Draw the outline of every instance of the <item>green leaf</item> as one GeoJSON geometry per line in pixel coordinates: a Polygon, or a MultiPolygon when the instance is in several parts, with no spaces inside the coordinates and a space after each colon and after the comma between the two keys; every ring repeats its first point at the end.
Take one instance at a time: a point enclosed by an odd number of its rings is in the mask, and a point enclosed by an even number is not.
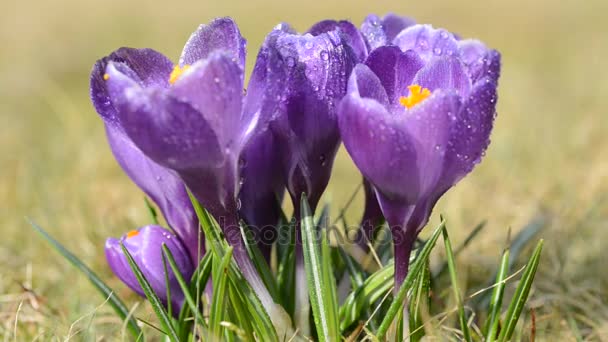
{"type": "MultiPolygon", "coordinates": [[[[230,279],[246,300],[245,302],[249,311],[253,323],[252,325],[258,337],[265,341],[278,341],[276,330],[266,310],[263,306],[257,295],[253,290],[248,282],[244,277],[233,259],[228,270],[230,279]]],[[[202,228],[205,233],[207,243],[210,247],[209,253],[211,253],[220,259],[224,258],[226,251],[229,247],[223,236],[221,230],[205,209],[203,209],[198,201],[188,189],[188,193],[202,228]]]]}
{"type": "Polygon", "coordinates": [[[414,285],[411,298],[410,307],[409,325],[410,329],[410,342],[416,342],[421,340],[425,333],[423,328],[424,326],[422,311],[424,310],[428,313],[430,309],[429,304],[430,304],[431,280],[431,274],[428,259],[425,266],[419,274],[414,285]]]}
{"type": "Polygon", "coordinates": [[[141,287],[160,321],[164,329],[164,333],[174,342],[178,342],[179,338],[173,326],[171,318],[165,310],[161,301],[156,294],[131,255],[122,242],[121,247],[134,274],[141,287]]]}
{"type": "Polygon", "coordinates": [[[279,238],[280,239],[284,236],[288,236],[288,243],[279,243],[277,250],[281,253],[278,253],[279,258],[277,270],[277,286],[281,294],[280,302],[292,319],[294,318],[295,304],[295,247],[296,237],[295,220],[291,220],[289,224],[282,225],[280,229],[279,238]],[[287,245],[283,247],[280,245],[287,245]]]}
{"type": "Polygon", "coordinates": [[[209,319],[209,333],[208,340],[221,340],[223,334],[221,322],[225,320],[224,316],[227,304],[228,278],[229,267],[232,256],[233,247],[228,247],[224,256],[219,262],[215,263],[213,271],[213,282],[214,280],[213,295],[209,319]]]}
{"type": "Polygon", "coordinates": [[[532,256],[527,264],[521,279],[511,302],[504,320],[504,324],[499,336],[499,341],[506,341],[510,340],[514,331],[524,306],[527,300],[540,260],[540,256],[543,248],[544,240],[541,239],[538,243],[534,251],[532,256]]]}
{"type": "Polygon", "coordinates": [[[489,315],[485,323],[483,331],[486,337],[486,342],[492,342],[496,340],[500,319],[500,315],[505,286],[509,271],[509,258],[510,252],[507,248],[503,253],[498,273],[496,279],[495,286],[492,293],[490,304],[488,311],[489,315]]]}
{"type": "Polygon", "coordinates": [[[143,336],[143,332],[139,327],[134,317],[131,316],[129,310],[123,302],[118,297],[111,288],[104,283],[95,273],[78,258],[33,221],[27,219],[28,223],[58,252],[74,266],[85,275],[90,282],[109,303],[116,313],[123,321],[127,321],[127,328],[135,339],[138,339],[143,336]]]}
{"type": "MultiPolygon", "coordinates": [[[[454,250],[454,256],[456,257],[473,241],[486,226],[487,221],[483,221],[478,224],[474,228],[464,241],[459,247],[454,250]]],[[[448,268],[448,264],[446,259],[434,274],[432,278],[437,278],[441,276],[448,268]]]]}
{"type": "Polygon", "coordinates": [[[394,268],[393,264],[389,264],[371,275],[364,281],[363,285],[355,289],[345,300],[340,309],[340,328],[344,333],[354,323],[361,319],[361,315],[362,311],[368,308],[379,299],[384,297],[388,291],[390,291],[394,283],[394,268]]]}
{"type": "Polygon", "coordinates": [[[192,313],[195,313],[197,323],[205,328],[206,324],[202,316],[198,314],[199,309],[195,301],[192,297],[190,286],[186,282],[183,277],[175,260],[171,252],[163,242],[162,248],[164,255],[168,262],[171,269],[177,280],[184,295],[186,303],[189,307],[192,313]]]}
{"type": "Polygon", "coordinates": [[[444,225],[443,231],[443,235],[446,254],[451,281],[455,299],[456,299],[458,308],[458,315],[462,333],[463,333],[463,340],[468,342],[472,341],[468,324],[461,294],[459,288],[457,279],[455,263],[455,259],[446,227],[444,225]]]}
{"type": "Polygon", "coordinates": [[[249,255],[268,290],[274,301],[277,302],[279,298],[279,294],[277,289],[276,282],[273,276],[269,266],[267,262],[257,246],[253,240],[251,234],[246,234],[244,229],[247,229],[241,221],[240,227],[243,238],[249,255]]]}
{"type": "Polygon", "coordinates": [[[402,310],[408,292],[411,288],[415,279],[423,269],[426,263],[432,249],[445,226],[445,221],[442,221],[427,241],[414,262],[402,285],[390,306],[375,336],[380,340],[384,339],[390,326],[400,310],[402,310]]]}
{"type": "MultiPolygon", "coordinates": [[[[302,245],[312,310],[319,341],[339,341],[340,337],[337,311],[338,305],[334,295],[335,291],[335,283],[331,274],[330,266],[327,262],[323,262],[323,254],[322,249],[329,248],[327,245],[327,240],[325,236],[321,238],[321,247],[319,244],[310,207],[304,194],[301,200],[302,223],[301,221],[302,245]]],[[[325,235],[327,231],[323,230],[319,233],[325,235]]]]}
{"type": "Polygon", "coordinates": [[[153,224],[157,225],[159,224],[158,215],[156,210],[152,203],[151,203],[147,197],[144,197],[144,199],[146,206],[148,210],[153,223],[153,224]]]}

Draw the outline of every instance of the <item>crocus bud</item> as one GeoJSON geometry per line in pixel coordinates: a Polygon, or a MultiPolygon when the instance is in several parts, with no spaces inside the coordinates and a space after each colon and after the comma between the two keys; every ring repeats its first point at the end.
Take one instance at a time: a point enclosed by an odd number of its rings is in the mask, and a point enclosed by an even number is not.
{"type": "MultiPolygon", "coordinates": [[[[141,296],[145,295],[134,274],[122,249],[121,244],[127,249],[151,286],[157,296],[167,305],[168,301],[167,294],[167,283],[165,275],[165,267],[163,263],[164,255],[161,245],[165,244],[174,258],[183,278],[189,281],[193,273],[194,269],[187,251],[176,236],[159,226],[151,225],[128,232],[119,239],[110,238],[106,241],[105,250],[106,258],[114,274],[124,282],[130,288],[141,296]]],[[[173,315],[178,314],[184,300],[184,295],[178,282],[167,260],[168,279],[173,315]]]]}

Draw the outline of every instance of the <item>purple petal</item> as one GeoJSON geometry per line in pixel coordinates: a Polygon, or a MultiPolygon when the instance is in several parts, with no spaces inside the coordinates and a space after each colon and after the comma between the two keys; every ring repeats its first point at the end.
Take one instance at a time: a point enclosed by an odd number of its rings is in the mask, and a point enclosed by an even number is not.
{"type": "Polygon", "coordinates": [[[392,42],[395,37],[403,30],[408,27],[415,25],[415,21],[412,19],[407,17],[403,17],[392,13],[389,13],[383,17],[382,22],[382,26],[385,33],[387,42],[392,42]]]}
{"type": "Polygon", "coordinates": [[[435,59],[429,64],[419,71],[413,81],[413,83],[429,89],[432,92],[438,89],[448,90],[452,89],[457,91],[461,96],[465,97],[469,94],[471,86],[471,81],[462,63],[458,58],[452,57],[443,57],[435,59]]]}
{"type": "Polygon", "coordinates": [[[230,17],[216,19],[207,25],[200,25],[198,29],[191,35],[182,52],[179,62],[180,66],[191,65],[202,59],[206,59],[213,51],[220,50],[230,55],[244,71],[245,66],[246,50],[246,40],[242,37],[237,25],[230,17]]]}
{"type": "Polygon", "coordinates": [[[142,49],[120,48],[109,55],[96,62],[90,76],[90,94],[94,107],[104,120],[112,122],[116,122],[116,111],[109,97],[104,77],[108,63],[112,62],[124,66],[124,69],[128,69],[129,73],[133,80],[143,86],[155,85],[158,86],[167,86],[169,77],[173,67],[172,62],[160,53],[150,49],[142,49]]]}
{"type": "Polygon", "coordinates": [[[338,29],[347,45],[352,49],[355,56],[356,61],[360,62],[364,61],[368,53],[367,47],[364,39],[359,30],[349,21],[345,21],[324,20],[313,25],[308,32],[315,36],[338,29]]]}
{"type": "Polygon", "coordinates": [[[168,95],[165,89],[153,88],[142,88],[120,73],[111,62],[106,70],[109,76],[107,83],[111,100],[118,112],[120,121],[125,131],[133,141],[146,155],[159,164],[172,169],[189,169],[221,165],[225,159],[218,139],[212,127],[204,118],[201,113],[197,111],[189,104],[168,95]]]}
{"type": "Polygon", "coordinates": [[[280,161],[274,136],[271,131],[267,129],[254,135],[245,147],[241,155],[241,186],[239,197],[241,205],[240,213],[249,227],[255,235],[255,239],[260,249],[269,261],[271,245],[276,238],[276,229],[281,213],[281,201],[284,192],[285,184],[281,174],[275,171],[279,166],[280,161]]]}
{"type": "Polygon", "coordinates": [[[478,82],[472,90],[470,95],[466,98],[461,110],[457,112],[457,115],[450,133],[450,138],[446,152],[446,160],[441,183],[436,192],[443,193],[466,175],[480,162],[483,155],[490,142],[489,138],[496,113],[497,90],[496,85],[490,78],[486,77],[478,82]]]}
{"type": "Polygon", "coordinates": [[[238,138],[241,115],[243,91],[243,69],[227,55],[221,52],[214,52],[206,59],[198,62],[185,72],[169,91],[170,96],[182,102],[188,103],[194,110],[202,115],[202,119],[211,127],[218,139],[221,146],[227,146],[233,141],[238,138]]]}
{"type": "Polygon", "coordinates": [[[448,31],[441,29],[435,29],[429,25],[414,25],[407,28],[397,35],[393,41],[393,44],[399,46],[403,51],[412,50],[416,51],[421,58],[428,62],[434,57],[443,56],[452,56],[458,54],[458,44],[454,35],[448,31]]]}
{"type": "Polygon", "coordinates": [[[422,61],[413,50],[402,52],[398,47],[392,46],[386,46],[375,49],[364,62],[379,78],[387,94],[391,104],[398,104],[400,96],[405,96],[409,93],[407,87],[411,85],[416,74],[424,65],[422,61]]]}
{"type": "MultiPolygon", "coordinates": [[[[105,251],[107,260],[111,269],[123,282],[140,295],[144,296],[143,291],[136,279],[120,246],[120,242],[125,246],[159,298],[167,304],[167,293],[163,259],[162,244],[166,244],[171,252],[182,275],[186,279],[190,279],[194,270],[188,254],[175,236],[159,226],[145,226],[133,235],[125,235],[119,240],[111,238],[106,241],[105,251]]],[[[175,309],[174,313],[178,312],[183,302],[184,297],[175,275],[169,268],[169,281],[172,305],[175,309]]]]}
{"type": "Polygon", "coordinates": [[[399,115],[388,112],[385,107],[373,100],[360,98],[355,94],[349,94],[341,104],[340,111],[340,129],[345,146],[357,166],[368,180],[386,197],[400,200],[406,203],[413,204],[430,193],[441,175],[444,157],[440,148],[446,145],[451,121],[449,114],[458,109],[458,95],[439,92],[405,113],[399,115]]]}
{"type": "Polygon", "coordinates": [[[285,88],[281,96],[282,102],[272,126],[274,131],[279,137],[282,150],[284,170],[290,192],[298,198],[302,192],[306,192],[312,204],[317,199],[326,187],[337,148],[339,144],[339,135],[336,116],[336,105],[346,92],[347,75],[351,72],[353,63],[338,33],[334,31],[314,37],[308,34],[303,36],[285,34],[280,36],[272,48],[284,62],[284,74],[276,74],[276,82],[285,82],[285,88]]]}
{"type": "Polygon", "coordinates": [[[201,241],[199,246],[199,223],[183,183],[174,173],[156,163],[144,155],[126,135],[121,129],[113,125],[106,124],[106,133],[110,147],[116,159],[125,172],[137,186],[141,189],[157,204],[171,228],[187,248],[193,263],[197,263],[204,254],[204,237],[200,236],[201,241]]]}
{"type": "Polygon", "coordinates": [[[377,75],[364,64],[357,64],[353,70],[349,79],[348,88],[348,93],[354,93],[363,98],[373,99],[383,105],[388,106],[390,102],[386,91],[377,75]]]}
{"type": "Polygon", "coordinates": [[[368,51],[372,51],[377,48],[381,46],[387,45],[390,41],[387,40],[386,34],[382,25],[382,21],[377,15],[371,14],[366,17],[363,22],[361,26],[360,30],[367,44],[368,51]]]}

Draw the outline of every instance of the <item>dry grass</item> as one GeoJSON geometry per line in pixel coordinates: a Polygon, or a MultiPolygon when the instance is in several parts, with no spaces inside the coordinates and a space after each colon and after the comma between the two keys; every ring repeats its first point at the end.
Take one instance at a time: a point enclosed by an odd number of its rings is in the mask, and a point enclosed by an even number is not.
{"type": "MultiPolygon", "coordinates": [[[[90,285],[28,228],[23,216],[32,217],[88,263],[124,296],[135,299],[107,270],[102,251],[104,239],[147,222],[141,195],[120,171],[105,144],[102,126],[88,100],[88,74],[94,61],[119,46],[153,47],[176,58],[185,39],[197,25],[217,16],[229,15],[235,17],[249,41],[250,63],[264,35],[281,19],[301,29],[324,17],[348,18],[359,22],[366,13],[394,11],[483,40],[502,52],[504,65],[500,88],[499,113],[491,147],[484,162],[474,173],[445,196],[435,211],[447,214],[454,240],[462,240],[475,224],[485,218],[490,223],[482,235],[459,259],[464,283],[488,276],[488,270],[496,265],[510,226],[516,231],[540,213],[549,219],[542,234],[548,241],[530,307],[536,307],[537,337],[542,340],[573,340],[579,332],[589,340],[608,340],[608,287],[606,242],[608,237],[608,97],[608,80],[603,64],[608,53],[606,14],[608,2],[597,0],[579,2],[467,0],[443,4],[437,1],[392,4],[387,1],[316,1],[289,2],[271,1],[231,2],[193,1],[176,5],[165,2],[107,0],[103,2],[69,0],[22,2],[8,0],[0,14],[0,79],[0,147],[0,165],[0,335],[7,340],[113,340],[121,337],[122,327],[90,285]]],[[[341,152],[327,196],[340,206],[360,180],[347,155],[341,152]]],[[[356,218],[360,202],[348,213],[356,218]]]]}

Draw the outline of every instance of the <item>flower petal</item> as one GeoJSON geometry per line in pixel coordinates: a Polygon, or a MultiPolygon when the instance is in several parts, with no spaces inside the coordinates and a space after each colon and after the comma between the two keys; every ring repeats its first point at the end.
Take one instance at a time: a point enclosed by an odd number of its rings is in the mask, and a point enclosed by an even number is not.
{"type": "Polygon", "coordinates": [[[351,22],[347,21],[324,20],[313,25],[308,32],[315,36],[338,29],[343,36],[343,38],[346,43],[353,51],[357,62],[362,62],[366,57],[368,53],[367,47],[364,39],[359,30],[351,22]]]}
{"type": "Polygon", "coordinates": [[[190,105],[195,111],[199,112],[218,138],[221,146],[227,146],[236,139],[241,132],[238,128],[241,124],[241,115],[243,92],[243,71],[239,65],[231,59],[231,57],[223,52],[217,51],[211,53],[207,58],[196,63],[174,84],[169,91],[170,96],[190,105]]]}
{"type": "Polygon", "coordinates": [[[385,33],[387,42],[392,42],[397,35],[402,31],[408,27],[415,25],[415,21],[410,18],[401,16],[391,13],[389,13],[383,17],[382,22],[383,29],[385,33]]]}
{"type": "Polygon", "coordinates": [[[204,254],[204,237],[200,236],[201,242],[199,249],[199,223],[183,182],[172,172],[154,162],[143,154],[118,126],[106,124],[106,134],[111,149],[116,159],[122,168],[135,184],[140,188],[157,204],[171,228],[187,248],[193,263],[197,263],[204,254]]]}
{"type": "Polygon", "coordinates": [[[379,78],[387,94],[391,104],[398,104],[400,96],[405,96],[409,93],[407,87],[411,85],[416,74],[424,65],[422,61],[413,50],[409,50],[403,53],[397,46],[384,46],[376,49],[366,59],[365,63],[379,78]]]}
{"type": "Polygon", "coordinates": [[[364,64],[357,64],[353,70],[349,79],[348,88],[348,93],[354,93],[358,96],[375,100],[384,106],[388,106],[390,102],[387,94],[383,85],[378,77],[369,67],[364,64]]]}
{"type": "Polygon", "coordinates": [[[123,69],[127,69],[130,76],[133,80],[143,86],[155,85],[158,86],[167,86],[169,77],[172,70],[172,64],[170,60],[160,53],[150,49],[120,48],[109,55],[97,61],[94,66],[90,76],[90,95],[94,106],[96,110],[104,120],[114,122],[116,121],[116,110],[110,100],[104,77],[108,63],[112,62],[118,64],[123,65],[123,69]]]}
{"type": "Polygon", "coordinates": [[[466,97],[469,93],[471,88],[471,81],[461,61],[455,57],[442,57],[435,59],[418,72],[415,77],[413,83],[429,89],[433,92],[437,89],[449,90],[452,89],[457,91],[462,97],[466,97]]]}
{"type": "Polygon", "coordinates": [[[428,61],[437,56],[452,56],[458,54],[458,44],[454,35],[448,31],[443,29],[435,29],[429,25],[414,25],[407,28],[397,35],[393,41],[393,44],[398,46],[404,51],[411,50],[415,50],[423,60],[428,61]]]}
{"type": "Polygon", "coordinates": [[[419,199],[429,195],[442,172],[444,156],[440,148],[446,145],[449,134],[451,116],[458,109],[459,103],[458,96],[453,93],[437,92],[428,99],[411,110],[400,114],[390,113],[375,100],[363,99],[352,93],[347,96],[340,106],[340,129],[345,147],[362,173],[385,197],[414,205],[419,199]]]}
{"type": "Polygon", "coordinates": [[[467,174],[480,162],[483,155],[490,142],[489,138],[496,113],[497,85],[491,78],[487,77],[477,82],[470,95],[466,98],[462,108],[458,111],[451,129],[450,136],[446,152],[446,160],[441,183],[436,191],[441,194],[447,190],[467,174]]]}
{"type": "Polygon", "coordinates": [[[144,89],[116,69],[112,62],[107,66],[107,72],[110,76],[107,82],[110,98],[119,115],[119,119],[126,133],[132,140],[146,155],[159,164],[169,168],[179,170],[206,167],[216,167],[223,163],[224,159],[223,151],[214,130],[204,117],[189,104],[168,95],[166,90],[154,87],[144,89]]]}
{"type": "MultiPolygon", "coordinates": [[[[112,270],[123,282],[140,295],[144,296],[143,291],[136,279],[120,246],[121,242],[129,252],[159,298],[167,305],[167,293],[163,259],[162,244],[166,244],[174,257],[179,270],[185,279],[189,279],[194,271],[188,255],[177,238],[161,227],[152,225],[143,227],[131,235],[125,235],[120,240],[111,238],[106,241],[105,252],[107,260],[112,270]]],[[[171,300],[176,314],[184,301],[183,293],[173,272],[169,268],[169,282],[171,293],[171,300]]]]}
{"type": "Polygon", "coordinates": [[[180,66],[195,64],[199,60],[207,58],[214,50],[221,50],[230,55],[244,71],[245,66],[246,50],[246,40],[242,37],[237,25],[230,17],[215,19],[207,25],[200,25],[198,29],[191,35],[182,52],[179,62],[180,66]]]}
{"type": "Polygon", "coordinates": [[[272,123],[272,128],[281,140],[284,170],[290,192],[299,198],[301,192],[306,192],[312,204],[326,187],[339,141],[336,113],[337,102],[342,98],[346,91],[347,76],[351,72],[354,61],[345,48],[344,43],[337,32],[333,31],[315,36],[308,34],[303,36],[286,34],[279,36],[272,48],[284,63],[284,73],[277,82],[285,82],[285,88],[280,95],[282,102],[272,123]]]}
{"type": "Polygon", "coordinates": [[[366,17],[361,25],[360,31],[364,38],[367,44],[368,51],[372,51],[377,48],[381,46],[387,45],[388,41],[387,40],[386,34],[382,25],[382,21],[376,14],[371,14],[366,17]]]}

